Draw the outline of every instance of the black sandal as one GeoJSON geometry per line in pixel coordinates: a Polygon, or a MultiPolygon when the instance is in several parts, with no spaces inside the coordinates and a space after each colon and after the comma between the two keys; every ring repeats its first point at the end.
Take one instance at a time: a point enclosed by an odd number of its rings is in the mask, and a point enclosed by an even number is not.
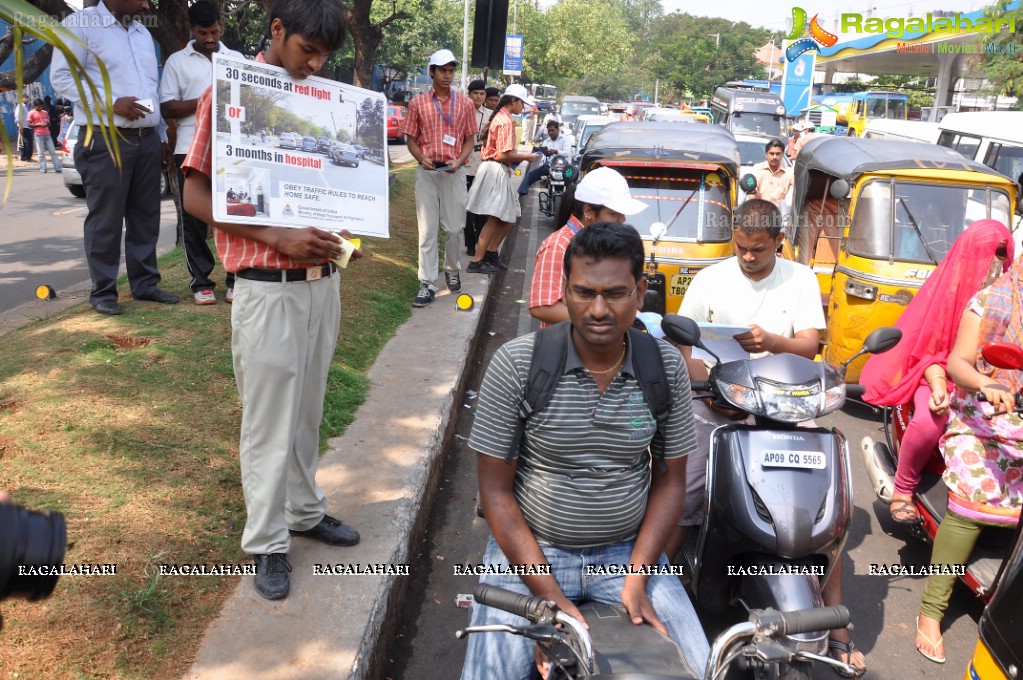
{"type": "Polygon", "coordinates": [[[906,526],[914,526],[920,524],[922,519],[915,505],[912,500],[898,499],[893,499],[889,505],[889,510],[892,520],[897,523],[906,526]],[[913,516],[907,517],[911,511],[913,516]],[[898,518],[901,513],[903,518],[898,518]]]}
{"type": "MultiPolygon", "coordinates": [[[[855,669],[852,663],[852,655],[856,650],[855,644],[851,641],[847,643],[828,638],[828,654],[834,659],[843,663],[855,669]],[[839,658],[838,653],[842,653],[846,654],[846,662],[839,658]]],[[[866,673],[866,667],[850,672],[832,665],[832,669],[839,675],[846,678],[856,678],[860,677],[866,673]]]]}

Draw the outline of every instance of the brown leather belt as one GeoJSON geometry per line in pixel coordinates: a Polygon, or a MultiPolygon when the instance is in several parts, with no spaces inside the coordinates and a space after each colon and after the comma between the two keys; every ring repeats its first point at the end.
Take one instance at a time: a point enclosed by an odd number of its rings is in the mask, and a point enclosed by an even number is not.
{"type": "Polygon", "coordinates": [[[258,281],[271,282],[287,282],[310,281],[328,277],[337,270],[336,265],[332,262],[327,264],[305,268],[289,269],[262,269],[252,268],[241,270],[236,273],[237,277],[258,281]]]}

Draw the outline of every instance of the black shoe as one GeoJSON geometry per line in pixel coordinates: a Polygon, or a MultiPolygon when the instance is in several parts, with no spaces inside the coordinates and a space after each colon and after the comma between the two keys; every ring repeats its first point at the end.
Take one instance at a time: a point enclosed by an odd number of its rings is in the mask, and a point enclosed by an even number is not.
{"type": "Polygon", "coordinates": [[[163,304],[177,304],[180,300],[180,296],[163,290],[155,287],[143,294],[133,295],[134,299],[139,300],[151,301],[163,304]]]}
{"type": "Polygon", "coordinates": [[[472,273],[485,274],[489,275],[498,273],[501,271],[489,262],[485,261],[478,262],[474,261],[469,263],[466,269],[467,273],[472,273]]]}
{"type": "Polygon", "coordinates": [[[475,246],[467,246],[466,251],[467,255],[471,257],[475,255],[475,246]]]}
{"type": "Polygon", "coordinates": [[[116,300],[103,299],[93,304],[95,311],[101,314],[110,315],[120,315],[123,313],[123,309],[116,300]]]}
{"type": "Polygon", "coordinates": [[[413,307],[418,308],[425,307],[433,301],[435,297],[435,293],[428,284],[422,283],[419,291],[412,304],[413,307]]]}
{"type": "Polygon", "coordinates": [[[507,270],[508,266],[502,262],[497,251],[487,251],[484,257],[484,261],[501,270],[507,270]]]}
{"type": "Polygon", "coordinates": [[[328,515],[324,515],[320,522],[311,529],[303,531],[289,530],[290,535],[315,539],[332,546],[352,546],[357,544],[360,539],[359,533],[339,520],[328,515]]]}
{"type": "Polygon", "coordinates": [[[253,555],[256,571],[254,579],[254,586],[257,593],[268,600],[276,600],[285,598],[289,593],[289,574],[291,567],[285,553],[253,555]]]}
{"type": "Polygon", "coordinates": [[[452,273],[445,272],[445,277],[448,290],[453,293],[461,290],[460,276],[458,272],[452,273]]]}

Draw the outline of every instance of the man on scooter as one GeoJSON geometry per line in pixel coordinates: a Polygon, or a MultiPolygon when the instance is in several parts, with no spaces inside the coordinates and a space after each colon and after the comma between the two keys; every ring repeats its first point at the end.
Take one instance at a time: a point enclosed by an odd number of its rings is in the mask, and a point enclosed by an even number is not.
{"type": "Polygon", "coordinates": [[[518,190],[519,196],[525,196],[528,192],[531,185],[541,178],[550,174],[550,158],[557,155],[565,155],[568,151],[567,139],[560,134],[560,128],[557,121],[552,120],[547,123],[547,137],[541,144],[538,150],[546,156],[543,160],[537,161],[538,165],[527,172],[520,184],[518,190]]]}
{"type": "MultiPolygon", "coordinates": [[[[734,337],[740,346],[754,358],[779,353],[789,353],[813,359],[818,350],[821,329],[826,327],[817,281],[812,269],[804,265],[776,257],[776,252],[784,240],[781,213],[774,204],[762,199],[749,199],[736,210],[733,237],[734,257],[701,270],[694,278],[677,313],[698,322],[750,327],[749,332],[734,337]]],[[[700,450],[688,458],[685,511],[667,545],[666,554],[675,559],[690,526],[699,526],[703,520],[706,473],[711,432],[718,426],[735,422],[746,415],[733,411],[715,410],[701,400],[693,405],[700,450]]],[[[865,669],[865,658],[853,645],[846,629],[832,630],[828,648],[834,657],[859,669],[865,669]]],[[[841,604],[841,565],[840,561],[821,591],[824,603],[830,605],[841,604]]],[[[693,380],[706,380],[709,374],[707,364],[691,358],[691,347],[681,347],[693,380]]]]}
{"type": "MultiPolygon", "coordinates": [[[[642,304],[647,284],[643,272],[644,245],[633,226],[600,221],[577,233],[565,253],[563,296],[569,313],[563,369],[548,403],[522,425],[519,414],[529,380],[535,333],[509,341],[494,354],[480,387],[477,411],[468,445],[477,451],[480,502],[492,534],[483,557],[488,569],[479,582],[555,601],[562,611],[583,621],[576,604],[585,600],[624,605],[634,625],[646,622],[679,645],[691,673],[703,673],[710,649],[693,608],[661,549],[682,511],[685,488],[686,455],[696,450],[688,375],[680,354],[662,340],[651,341],[660,358],[672,406],[663,423],[654,419],[637,376],[629,331],[642,304]]],[[[471,635],[461,680],[527,679],[535,669],[532,640],[502,633],[471,635]]],[[[525,624],[525,620],[496,608],[472,605],[470,625],[525,624]]],[[[565,331],[557,325],[544,331],[565,331]]]]}

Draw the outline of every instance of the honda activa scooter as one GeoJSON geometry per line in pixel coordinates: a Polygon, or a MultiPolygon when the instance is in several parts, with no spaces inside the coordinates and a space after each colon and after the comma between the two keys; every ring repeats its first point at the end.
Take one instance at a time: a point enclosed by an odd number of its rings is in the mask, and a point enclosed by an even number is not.
{"type": "Polygon", "coordinates": [[[556,213],[558,208],[558,202],[562,199],[567,183],[574,181],[576,174],[576,170],[567,156],[558,154],[549,159],[549,175],[543,178],[544,185],[539,194],[539,206],[540,212],[549,217],[553,217],[556,213]]]}
{"type": "MultiPolygon", "coordinates": [[[[913,415],[913,403],[884,408],[883,417],[885,440],[876,442],[869,435],[861,440],[861,452],[868,477],[876,497],[887,505],[891,502],[901,443],[913,415]]],[[[916,524],[904,525],[911,536],[926,541],[933,541],[948,506],[948,488],[942,478],[945,468],[944,459],[939,448],[935,447],[921,475],[921,480],[913,494],[913,501],[920,519],[916,524]]],[[[984,602],[990,599],[996,578],[1012,546],[1012,536],[1001,527],[987,527],[983,531],[970,557],[960,578],[984,602]]],[[[1023,369],[1023,349],[1011,343],[991,341],[982,348],[982,354],[987,363],[998,368],[1017,370],[1023,369]]],[[[1023,394],[1017,394],[1015,411],[1023,414],[1023,394]]]]}
{"type": "MultiPolygon", "coordinates": [[[[772,608],[783,612],[824,607],[820,589],[839,562],[853,510],[853,494],[847,440],[839,430],[798,425],[842,408],[846,397],[844,371],[849,362],[866,352],[879,353],[896,346],[902,331],[886,327],[870,333],[861,349],[838,369],[797,355],[783,354],[717,363],[710,371],[708,381],[692,381],[694,398],[710,398],[715,406],[754,415],[754,424],[728,424],[712,432],[706,476],[706,514],[699,531],[689,531],[681,552],[696,600],[710,613],[720,613],[737,603],[748,611],[772,608]]],[[[774,642],[787,650],[790,659],[780,662],[746,658],[746,671],[758,678],[811,678],[813,661],[839,667],[835,659],[827,655],[828,629],[778,637],[774,642]]],[[[718,358],[700,342],[700,328],[692,319],[668,314],[661,323],[666,336],[676,344],[697,347],[718,358]]]]}

